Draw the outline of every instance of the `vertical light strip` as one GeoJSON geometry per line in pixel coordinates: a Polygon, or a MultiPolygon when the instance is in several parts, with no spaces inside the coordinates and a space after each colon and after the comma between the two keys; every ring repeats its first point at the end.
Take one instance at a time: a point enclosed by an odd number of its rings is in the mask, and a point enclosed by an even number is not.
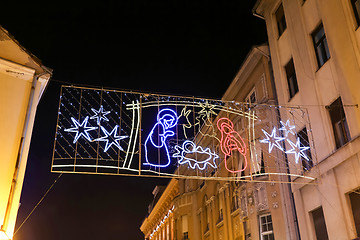
{"type": "Polygon", "coordinates": [[[252,114],[252,123],[253,139],[253,143],[255,154],[255,160],[254,167],[257,172],[260,171],[259,163],[257,153],[256,144],[255,127],[255,119],[253,118],[255,115],[255,111],[253,111],[252,114]]]}
{"type": "MultiPolygon", "coordinates": [[[[251,137],[252,133],[251,135],[251,117],[250,117],[248,118],[249,122],[248,125],[248,129],[249,143],[251,144],[249,144],[251,160],[252,164],[254,162],[253,159],[253,155],[251,137]]],[[[252,169],[250,166],[250,174],[252,180],[252,169]]],[[[251,114],[249,115],[251,116],[251,114]]],[[[250,165],[251,167],[251,164],[250,165]]]]}

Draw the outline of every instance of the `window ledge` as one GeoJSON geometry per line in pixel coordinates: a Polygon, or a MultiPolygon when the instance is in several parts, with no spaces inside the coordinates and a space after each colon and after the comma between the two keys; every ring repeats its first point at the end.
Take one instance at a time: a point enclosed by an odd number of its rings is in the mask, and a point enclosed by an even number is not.
{"type": "Polygon", "coordinates": [[[350,140],[343,145],[338,148],[337,148],[327,156],[323,158],[323,159],[319,161],[317,165],[327,159],[338,153],[340,151],[345,148],[349,145],[351,145],[357,141],[358,140],[360,140],[360,135],[359,135],[355,137],[350,139],[350,140]]]}
{"type": "MultiPolygon", "coordinates": [[[[315,172],[319,172],[319,168],[321,168],[320,172],[323,173],[327,172],[329,169],[333,169],[336,166],[347,160],[352,156],[357,153],[355,149],[359,149],[360,147],[360,135],[358,135],[345,144],[339,148],[336,149],[331,153],[330,154],[319,161],[308,171],[306,171],[304,175],[310,176],[316,178],[321,177],[315,172]],[[314,173],[313,169],[317,169],[314,173]]],[[[304,180],[304,179],[300,177],[296,177],[293,181],[300,181],[304,180]]],[[[295,188],[294,191],[296,190],[295,188]]]]}
{"type": "Polygon", "coordinates": [[[233,217],[239,214],[240,212],[240,207],[235,210],[231,212],[231,216],[233,216],[233,217]]]}
{"type": "Polygon", "coordinates": [[[331,59],[331,55],[326,61],[327,62],[323,62],[325,63],[319,67],[319,65],[316,71],[314,72],[317,73],[322,69],[323,69],[324,66],[328,64],[326,63],[329,63],[331,59]]]}
{"type": "Polygon", "coordinates": [[[280,39],[284,36],[287,31],[288,27],[281,33],[281,34],[280,36],[278,32],[278,36],[277,40],[280,41],[280,39]]]}
{"type": "Polygon", "coordinates": [[[219,221],[216,225],[217,228],[221,228],[219,227],[223,226],[224,222],[223,224],[223,219],[219,221]]]}

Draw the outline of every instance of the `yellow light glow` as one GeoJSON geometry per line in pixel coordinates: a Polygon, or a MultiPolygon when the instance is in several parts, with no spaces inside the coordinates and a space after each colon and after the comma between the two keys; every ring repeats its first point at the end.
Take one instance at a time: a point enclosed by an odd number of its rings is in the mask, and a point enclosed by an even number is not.
{"type": "Polygon", "coordinates": [[[7,233],[3,231],[5,230],[0,230],[0,240],[10,240],[11,238],[6,234],[7,233]]]}

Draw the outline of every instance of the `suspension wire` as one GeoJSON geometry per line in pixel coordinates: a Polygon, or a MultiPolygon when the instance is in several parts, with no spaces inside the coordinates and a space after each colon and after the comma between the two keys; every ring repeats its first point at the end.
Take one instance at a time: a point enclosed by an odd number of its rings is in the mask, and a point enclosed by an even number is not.
{"type": "Polygon", "coordinates": [[[14,237],[16,234],[21,228],[32,214],[35,210],[40,204],[43,201],[47,194],[48,194],[55,184],[59,179],[62,175],[63,173],[61,172],[58,176],[53,183],[45,193],[41,199],[39,201],[28,215],[21,224],[16,230],[14,233],[14,237]]]}

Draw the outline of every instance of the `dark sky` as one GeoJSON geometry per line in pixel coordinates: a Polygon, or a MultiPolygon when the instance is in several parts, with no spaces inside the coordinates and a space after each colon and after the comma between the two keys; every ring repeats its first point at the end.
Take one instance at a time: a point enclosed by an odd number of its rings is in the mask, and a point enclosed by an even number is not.
{"type": "MultiPolygon", "coordinates": [[[[264,21],[253,16],[251,12],[255,0],[213,1],[209,0],[185,1],[174,0],[160,1],[139,0],[129,1],[118,0],[89,1],[81,3],[77,1],[41,2],[28,1],[20,4],[16,1],[7,1],[3,4],[0,24],[6,29],[27,49],[43,61],[44,65],[54,70],[53,78],[38,107],[19,212],[17,227],[21,223],[59,175],[50,172],[60,87],[59,81],[95,86],[201,97],[220,98],[233,78],[252,45],[260,44],[266,41],[266,31],[264,21]]],[[[32,240],[119,239],[130,240],[144,238],[139,228],[147,212],[147,207],[152,198],[151,192],[156,184],[167,183],[165,179],[69,174],[64,174],[32,215],[15,236],[15,240],[32,240]]]]}

